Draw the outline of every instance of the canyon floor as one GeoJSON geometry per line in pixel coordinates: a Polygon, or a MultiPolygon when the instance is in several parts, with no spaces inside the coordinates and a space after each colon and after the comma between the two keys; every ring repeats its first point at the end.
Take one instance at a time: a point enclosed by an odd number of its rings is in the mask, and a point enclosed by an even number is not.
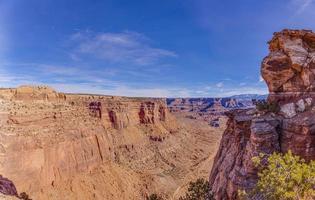
{"type": "Polygon", "coordinates": [[[109,96],[69,94],[58,93],[48,87],[22,87],[15,89],[2,89],[0,93],[0,144],[0,174],[11,180],[19,193],[25,192],[33,199],[50,200],[69,199],[107,199],[116,200],[131,199],[144,199],[152,193],[157,193],[167,199],[177,199],[184,194],[189,182],[201,177],[208,179],[214,156],[225,127],[226,117],[220,117],[220,127],[211,127],[207,122],[196,119],[190,119],[181,113],[169,113],[165,100],[157,99],[117,97],[109,96]]]}

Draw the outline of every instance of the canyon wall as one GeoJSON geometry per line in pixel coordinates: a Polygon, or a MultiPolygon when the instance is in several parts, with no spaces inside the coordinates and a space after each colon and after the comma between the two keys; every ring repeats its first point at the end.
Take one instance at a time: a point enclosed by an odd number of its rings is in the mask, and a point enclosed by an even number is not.
{"type": "Polygon", "coordinates": [[[180,115],[189,118],[207,122],[209,126],[217,127],[222,126],[221,119],[226,119],[225,113],[226,111],[238,108],[250,108],[254,107],[253,103],[253,99],[258,100],[265,100],[267,96],[263,95],[253,95],[250,94],[246,95],[238,95],[234,97],[216,98],[167,98],[167,104],[169,109],[171,113],[175,114],[176,116],[180,115]]]}
{"type": "Polygon", "coordinates": [[[258,99],[256,100],[265,99],[265,95],[250,95],[246,96],[246,98],[241,95],[238,96],[233,97],[217,98],[167,98],[167,103],[170,110],[174,112],[185,111],[207,112],[212,111],[222,112],[230,109],[241,108],[251,107],[253,106],[252,99],[258,99]]]}
{"type": "Polygon", "coordinates": [[[315,118],[314,120],[315,109],[313,105],[314,100],[315,72],[315,35],[312,31],[302,30],[284,30],[274,34],[273,39],[269,43],[270,54],[263,60],[261,68],[261,73],[268,86],[269,90],[268,103],[275,103],[279,105],[279,111],[258,111],[257,109],[237,110],[231,111],[227,113],[228,117],[227,128],[224,133],[214,163],[210,176],[210,183],[216,199],[238,199],[237,193],[239,189],[251,190],[257,181],[257,171],[252,162],[252,157],[261,153],[270,154],[273,152],[286,152],[289,150],[307,160],[315,160],[315,118]]]}
{"type": "Polygon", "coordinates": [[[122,187],[126,194],[117,191],[117,199],[141,199],[145,194],[143,185],[137,184],[138,177],[130,170],[117,165],[121,160],[120,151],[137,151],[150,141],[150,138],[157,138],[161,140],[177,130],[177,122],[169,113],[164,99],[144,98],[134,98],[92,95],[67,94],[59,93],[48,87],[43,86],[39,87],[22,86],[16,89],[0,89],[0,174],[10,179],[19,192],[26,192],[36,199],[59,199],[64,197],[61,190],[65,190],[72,193],[68,199],[80,199],[78,190],[82,189],[84,182],[93,182],[88,190],[99,190],[98,194],[90,192],[92,196],[80,197],[84,199],[92,199],[97,197],[101,199],[110,199],[115,197],[105,193],[107,188],[98,188],[97,181],[104,181],[103,186],[108,184],[108,188],[113,187],[122,187]],[[115,182],[119,181],[118,177],[110,179],[115,173],[119,174],[121,179],[133,181],[134,185],[127,186],[122,183],[118,186],[115,182]],[[78,179],[76,184],[66,183],[78,179]],[[96,171],[103,171],[97,175],[96,171]],[[88,177],[79,177],[83,174],[88,177]],[[108,177],[108,183],[105,182],[108,177]]]}

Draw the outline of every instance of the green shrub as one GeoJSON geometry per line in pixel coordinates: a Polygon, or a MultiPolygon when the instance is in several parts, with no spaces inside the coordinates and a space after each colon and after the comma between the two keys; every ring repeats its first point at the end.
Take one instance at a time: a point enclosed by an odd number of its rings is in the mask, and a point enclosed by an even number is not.
{"type": "Polygon", "coordinates": [[[179,200],[214,200],[213,196],[210,190],[209,182],[201,178],[199,178],[194,182],[190,182],[189,185],[188,190],[183,198],[181,196],[179,200]]]}
{"type": "MultiPolygon", "coordinates": [[[[266,155],[261,155],[253,158],[253,162],[259,170],[258,174],[259,178],[255,189],[251,191],[249,195],[253,195],[258,194],[263,195],[264,199],[273,200],[308,200],[315,199],[315,160],[308,163],[304,160],[297,156],[293,155],[291,151],[290,151],[284,155],[278,153],[274,153],[266,159],[266,155]],[[266,164],[263,164],[264,160],[268,162],[266,164]]],[[[240,196],[245,197],[246,195],[244,191],[241,191],[240,196]]]]}
{"type": "Polygon", "coordinates": [[[280,111],[280,107],[278,103],[276,102],[270,102],[262,101],[258,101],[257,103],[256,101],[256,106],[257,110],[262,111],[277,113],[280,111]]]}

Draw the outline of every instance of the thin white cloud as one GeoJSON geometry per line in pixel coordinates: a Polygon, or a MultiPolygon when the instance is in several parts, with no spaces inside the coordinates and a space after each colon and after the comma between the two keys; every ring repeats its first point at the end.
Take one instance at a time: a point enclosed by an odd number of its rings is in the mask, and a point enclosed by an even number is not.
{"type": "Polygon", "coordinates": [[[301,14],[311,6],[314,2],[314,0],[291,0],[291,4],[292,4],[296,11],[295,10],[295,15],[297,15],[301,14]]]}
{"type": "Polygon", "coordinates": [[[113,71],[110,69],[92,69],[81,66],[68,66],[48,64],[28,63],[0,63],[0,87],[16,87],[20,85],[49,85],[59,91],[73,93],[89,93],[109,95],[122,96],[151,97],[225,97],[240,94],[246,94],[250,93],[257,94],[264,94],[268,93],[265,84],[261,84],[260,82],[250,83],[245,81],[238,83],[219,82],[206,85],[174,86],[168,85],[162,82],[150,82],[150,77],[146,77],[146,74],[137,74],[127,71],[113,71]],[[117,74],[122,75],[123,72],[125,76],[141,77],[147,82],[133,82],[127,79],[117,79],[117,74]],[[19,71],[9,69],[15,69],[19,67],[19,71]]]}
{"type": "Polygon", "coordinates": [[[80,32],[72,35],[71,40],[75,42],[74,51],[70,54],[73,59],[78,60],[82,56],[87,55],[91,56],[95,56],[106,61],[120,63],[130,63],[138,65],[145,65],[154,64],[158,63],[161,59],[171,57],[176,57],[177,55],[175,52],[159,48],[152,47],[148,38],[141,34],[136,32],[107,33],[93,33],[86,31],[88,32],[80,32]]]}
{"type": "Polygon", "coordinates": [[[48,85],[59,91],[69,93],[75,93],[98,94],[118,96],[139,97],[155,97],[159,98],[174,97],[190,97],[192,92],[184,88],[176,88],[168,87],[170,88],[156,87],[148,87],[144,88],[142,87],[131,87],[124,84],[121,84],[112,88],[105,88],[100,85],[92,85],[88,83],[81,83],[77,84],[69,83],[54,83],[48,85]]]}
{"type": "MultiPolygon", "coordinates": [[[[20,85],[48,85],[54,88],[58,91],[72,93],[83,93],[98,94],[120,96],[143,97],[226,97],[241,94],[266,94],[268,90],[264,87],[235,87],[227,86],[219,88],[206,86],[208,87],[195,86],[187,88],[183,87],[177,87],[157,85],[153,86],[135,85],[131,85],[125,82],[122,82],[101,78],[92,74],[89,74],[77,76],[72,80],[60,78],[58,79],[60,70],[51,76],[55,77],[53,81],[40,79],[36,76],[21,75],[15,74],[15,75],[0,71],[0,87],[16,87],[20,85]]],[[[39,76],[43,77],[40,73],[39,76]]],[[[54,71],[50,71],[51,74],[54,71]]]]}
{"type": "Polygon", "coordinates": [[[74,67],[59,66],[53,65],[44,64],[40,64],[38,65],[33,66],[35,67],[39,67],[41,71],[46,72],[51,74],[60,75],[70,75],[68,76],[78,75],[78,73],[79,69],[74,67]]]}
{"type": "Polygon", "coordinates": [[[7,47],[6,43],[7,43],[5,35],[3,30],[2,29],[1,27],[0,30],[0,55],[1,53],[0,57],[6,49],[7,47]]]}
{"type": "Polygon", "coordinates": [[[224,84],[223,82],[220,82],[216,84],[216,87],[221,88],[225,85],[224,84]]]}
{"type": "Polygon", "coordinates": [[[48,84],[57,83],[88,83],[91,85],[105,85],[109,87],[112,86],[114,87],[119,85],[121,82],[109,80],[115,75],[115,71],[108,69],[99,70],[97,69],[91,69],[82,67],[45,64],[31,63],[0,63],[0,76],[2,80],[0,83],[0,87],[6,87],[6,85],[17,86],[23,84],[30,84],[39,82],[40,83],[44,82],[48,84]]]}
{"type": "Polygon", "coordinates": [[[9,19],[8,14],[13,11],[12,10],[11,8],[11,4],[8,0],[8,2],[4,1],[0,1],[0,60],[5,60],[5,53],[8,49],[10,44],[9,43],[9,37],[8,30],[7,32],[9,22],[8,19],[9,19]]]}
{"type": "Polygon", "coordinates": [[[267,94],[268,92],[266,85],[259,82],[254,83],[246,82],[242,82],[240,83],[234,82],[227,84],[219,84],[220,82],[219,83],[213,84],[208,85],[203,87],[200,86],[195,89],[191,89],[192,93],[191,94],[196,97],[227,97],[235,95],[244,94],[267,94]]]}
{"type": "Polygon", "coordinates": [[[260,74],[259,78],[259,82],[264,82],[264,80],[262,76],[260,74]]]}
{"type": "MultiPolygon", "coordinates": [[[[58,91],[72,93],[85,93],[109,95],[121,96],[144,97],[187,97],[192,96],[193,92],[185,88],[164,86],[157,84],[148,86],[142,83],[132,83],[127,80],[114,80],[115,76],[115,72],[108,70],[85,69],[81,67],[71,67],[67,66],[46,64],[26,63],[0,63],[3,68],[0,68],[0,87],[17,87],[21,85],[48,85],[54,88],[58,91]],[[20,67],[21,73],[18,73],[10,71],[10,67],[16,67],[20,67]],[[23,71],[27,71],[31,75],[24,75],[23,71]]],[[[133,76],[142,76],[142,74],[133,74],[133,76]]]]}
{"type": "Polygon", "coordinates": [[[32,76],[23,74],[11,74],[6,72],[0,68],[0,88],[16,87],[16,86],[28,84],[35,83],[36,85],[36,78],[32,76]]]}
{"type": "Polygon", "coordinates": [[[268,92],[266,88],[264,87],[240,87],[238,88],[231,88],[223,90],[219,95],[216,96],[221,97],[226,97],[235,95],[244,94],[267,94],[268,92]]]}

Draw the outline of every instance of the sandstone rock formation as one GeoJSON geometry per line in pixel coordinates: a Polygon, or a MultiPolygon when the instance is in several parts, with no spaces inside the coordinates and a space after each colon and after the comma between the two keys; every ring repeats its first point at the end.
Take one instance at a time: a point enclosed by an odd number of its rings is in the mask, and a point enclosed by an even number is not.
{"type": "Polygon", "coordinates": [[[206,121],[211,126],[215,127],[219,127],[220,125],[218,120],[221,118],[225,118],[224,112],[232,109],[239,108],[246,108],[253,107],[252,96],[259,99],[264,98],[265,100],[265,95],[250,95],[244,96],[238,95],[240,96],[235,96],[236,98],[227,97],[225,98],[168,98],[167,101],[168,107],[171,113],[178,115],[186,116],[188,118],[196,119],[202,121],[206,121]]]}
{"type": "Polygon", "coordinates": [[[315,85],[315,35],[312,31],[302,30],[285,30],[275,34],[273,38],[269,43],[270,54],[263,60],[261,71],[262,76],[268,85],[270,95],[268,96],[274,100],[278,100],[282,103],[289,101],[293,99],[297,99],[301,96],[307,96],[314,97],[315,85]]]}
{"type": "Polygon", "coordinates": [[[219,111],[225,111],[228,109],[232,109],[239,108],[248,107],[252,106],[252,102],[251,99],[239,99],[227,97],[225,98],[169,98],[167,99],[167,103],[170,108],[170,110],[175,112],[180,111],[194,111],[205,112],[210,111],[216,109],[219,111]]]}
{"type": "MultiPolygon", "coordinates": [[[[25,86],[15,89],[0,89],[0,174],[12,181],[19,193],[25,192],[33,199],[109,199],[113,200],[130,199],[144,199],[149,193],[159,193],[170,199],[176,190],[176,196],[180,195],[182,186],[198,176],[207,176],[207,172],[212,162],[211,152],[215,152],[221,135],[213,129],[197,122],[186,119],[183,123],[168,112],[165,99],[119,97],[96,95],[61,94],[48,87],[34,87],[25,86]],[[163,140],[153,140],[149,138],[163,138],[163,140]]],[[[0,192],[14,191],[6,189],[0,192]]]]}
{"type": "Polygon", "coordinates": [[[28,101],[28,100],[32,101],[33,100],[43,100],[50,101],[61,100],[65,100],[65,95],[61,93],[58,93],[51,88],[46,86],[21,86],[16,89],[15,90],[13,97],[13,99],[18,100],[28,101]]]}
{"type": "Polygon", "coordinates": [[[307,160],[315,160],[315,122],[314,118],[315,110],[313,106],[314,97],[313,93],[314,89],[315,59],[315,34],[310,31],[289,30],[285,30],[274,34],[273,39],[269,42],[270,48],[270,54],[263,60],[261,71],[270,91],[268,102],[277,102],[280,107],[280,113],[274,113],[266,111],[250,110],[236,110],[228,113],[229,119],[218,151],[213,166],[210,177],[210,183],[216,199],[238,199],[237,192],[240,189],[251,190],[257,181],[257,170],[254,166],[251,159],[261,153],[270,154],[273,152],[286,152],[290,150],[295,154],[300,156],[307,160]]]}

